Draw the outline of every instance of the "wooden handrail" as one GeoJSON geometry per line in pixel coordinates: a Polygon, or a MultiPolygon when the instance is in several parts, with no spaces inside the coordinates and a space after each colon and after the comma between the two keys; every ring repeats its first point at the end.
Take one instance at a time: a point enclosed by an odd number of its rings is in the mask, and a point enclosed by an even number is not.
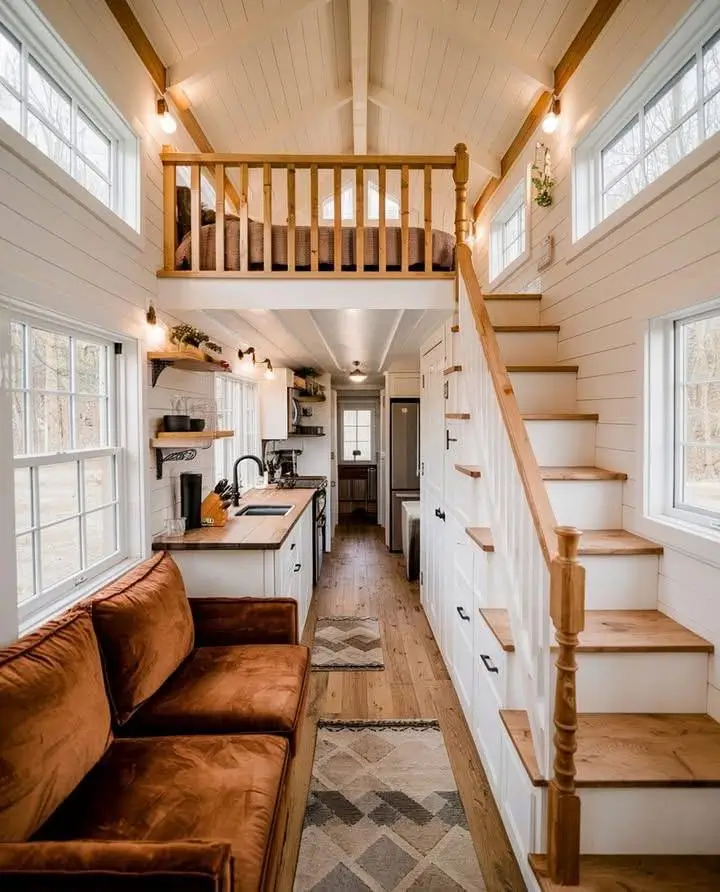
{"type": "Polygon", "coordinates": [[[546,564],[550,567],[556,550],[554,529],[558,526],[535,455],[530,443],[526,426],[522,418],[509,376],[501,355],[500,349],[473,265],[471,249],[465,244],[459,242],[456,248],[458,271],[464,280],[478,335],[480,339],[511,445],[546,564]]]}
{"type": "Polygon", "coordinates": [[[427,164],[436,169],[454,170],[456,163],[456,155],[425,156],[421,155],[402,156],[384,155],[271,155],[250,155],[234,153],[191,153],[163,151],[160,155],[162,163],[177,166],[191,166],[197,164],[208,166],[219,163],[231,168],[246,164],[252,168],[261,168],[268,163],[272,169],[285,169],[292,164],[297,169],[307,169],[314,165],[322,168],[361,169],[376,168],[382,165],[389,169],[400,169],[404,166],[414,170],[422,170],[427,164]]]}

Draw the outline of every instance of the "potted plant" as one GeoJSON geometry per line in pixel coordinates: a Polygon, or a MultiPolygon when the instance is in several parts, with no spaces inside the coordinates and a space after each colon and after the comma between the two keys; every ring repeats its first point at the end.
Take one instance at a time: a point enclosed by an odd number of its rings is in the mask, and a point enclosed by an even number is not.
{"type": "Polygon", "coordinates": [[[552,190],[555,184],[552,174],[549,150],[540,142],[536,147],[536,159],[531,168],[531,182],[535,190],[534,202],[541,207],[549,207],[552,203],[552,190]],[[542,155],[541,164],[538,163],[538,154],[542,155]]]}
{"type": "Polygon", "coordinates": [[[212,341],[207,333],[187,323],[182,323],[171,327],[168,340],[180,350],[189,350],[196,353],[200,356],[215,359],[210,353],[218,354],[222,353],[222,348],[216,343],[212,341]]]}

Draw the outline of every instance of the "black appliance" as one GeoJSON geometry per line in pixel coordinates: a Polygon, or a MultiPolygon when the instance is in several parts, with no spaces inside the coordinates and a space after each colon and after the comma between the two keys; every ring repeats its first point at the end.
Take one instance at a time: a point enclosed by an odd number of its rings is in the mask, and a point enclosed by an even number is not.
{"type": "Polygon", "coordinates": [[[181,515],[186,521],[185,526],[186,530],[201,528],[202,479],[202,474],[184,472],[180,476],[181,504],[181,515]]]}
{"type": "Polygon", "coordinates": [[[298,475],[290,473],[283,475],[277,482],[278,489],[297,488],[312,488],[316,490],[313,500],[313,582],[318,583],[326,545],[326,530],[327,518],[326,514],[327,494],[327,478],[323,476],[298,475]]]}

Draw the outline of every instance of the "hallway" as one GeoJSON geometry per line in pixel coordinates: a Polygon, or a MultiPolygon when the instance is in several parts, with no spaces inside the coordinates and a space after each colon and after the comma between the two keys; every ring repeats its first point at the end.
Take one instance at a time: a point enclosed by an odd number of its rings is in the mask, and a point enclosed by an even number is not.
{"type": "Polygon", "coordinates": [[[419,602],[418,584],[406,582],[401,557],[387,552],[379,526],[346,524],[337,527],[332,553],[327,556],[306,624],[305,644],[312,645],[316,617],[331,615],[378,616],[385,658],[385,671],[353,671],[313,672],[306,722],[292,772],[288,800],[290,812],[279,885],[283,892],[291,892],[313,759],[317,719],[351,719],[435,718],[439,721],[467,816],[473,841],[488,892],[521,892],[525,887],[455,693],[419,602]]]}

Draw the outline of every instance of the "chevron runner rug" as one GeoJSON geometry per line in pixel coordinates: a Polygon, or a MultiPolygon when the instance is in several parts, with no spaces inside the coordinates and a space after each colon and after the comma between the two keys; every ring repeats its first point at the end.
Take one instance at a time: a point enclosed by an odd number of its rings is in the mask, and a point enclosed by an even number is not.
{"type": "Polygon", "coordinates": [[[319,722],[312,776],[294,888],[295,892],[454,892],[482,892],[485,888],[439,725],[433,721],[383,722],[319,722]]]}
{"type": "Polygon", "coordinates": [[[313,669],[325,671],[332,670],[382,670],[384,666],[378,619],[374,618],[332,616],[317,619],[311,663],[313,669]]]}

